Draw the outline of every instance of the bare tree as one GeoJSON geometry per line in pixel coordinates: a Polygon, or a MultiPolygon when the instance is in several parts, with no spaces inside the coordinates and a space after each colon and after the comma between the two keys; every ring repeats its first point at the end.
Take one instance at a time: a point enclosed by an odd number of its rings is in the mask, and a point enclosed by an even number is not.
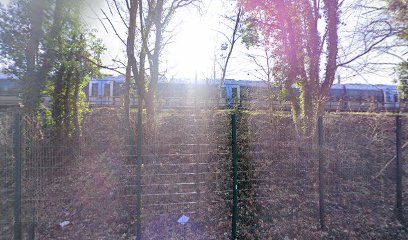
{"type": "Polygon", "coordinates": [[[150,116],[154,116],[155,109],[154,108],[154,101],[157,88],[157,84],[161,75],[160,64],[161,54],[164,48],[168,43],[166,36],[167,29],[170,22],[179,9],[190,6],[200,7],[200,0],[156,0],[152,1],[147,1],[146,7],[142,8],[142,1],[140,1],[140,7],[141,11],[139,11],[140,19],[140,27],[142,42],[142,48],[141,53],[146,54],[147,58],[141,54],[139,61],[141,65],[145,65],[144,61],[147,60],[146,64],[149,68],[149,74],[139,76],[139,86],[146,86],[145,91],[144,100],[146,104],[147,114],[150,116]]]}
{"type": "Polygon", "coordinates": [[[232,32],[230,36],[229,36],[223,32],[219,31],[223,35],[227,42],[222,44],[221,46],[221,50],[226,52],[228,53],[224,56],[224,61],[220,64],[221,70],[221,78],[220,85],[221,87],[224,83],[226,77],[227,69],[229,62],[233,52],[235,46],[237,42],[240,38],[241,36],[240,32],[242,23],[241,20],[243,16],[244,13],[241,7],[237,7],[235,15],[235,18],[230,16],[223,16],[223,18],[227,20],[228,23],[233,23],[233,27],[231,29],[228,25],[225,27],[229,28],[232,32]]]}
{"type": "Polygon", "coordinates": [[[271,36],[275,41],[271,42],[276,59],[275,64],[280,65],[285,79],[284,84],[285,90],[292,105],[293,114],[298,130],[308,137],[313,131],[314,116],[322,111],[322,101],[328,94],[335,77],[338,40],[339,4],[338,0],[332,1],[325,0],[321,1],[300,0],[302,1],[289,1],[279,0],[261,2],[257,1],[241,1],[244,7],[253,14],[253,21],[258,28],[260,33],[265,36],[271,36]],[[301,87],[301,95],[299,98],[295,91],[291,86],[297,82],[301,87]],[[325,26],[322,34],[319,28],[319,21],[325,26]],[[322,76],[319,75],[323,72],[322,76]]]}
{"type": "Polygon", "coordinates": [[[109,12],[101,10],[104,17],[101,21],[105,20],[126,48],[127,61],[126,68],[125,95],[125,110],[127,117],[129,114],[130,96],[132,93],[132,86],[134,83],[138,90],[139,95],[142,99],[139,104],[145,103],[146,109],[149,116],[154,116],[154,102],[157,88],[157,84],[162,74],[160,69],[161,57],[164,48],[168,43],[168,25],[179,9],[191,6],[199,7],[201,0],[133,0],[122,2],[115,0],[106,0],[109,7],[109,12]],[[127,30],[127,37],[126,42],[113,20],[115,17],[120,19],[123,25],[127,30]]]}
{"type": "Polygon", "coordinates": [[[356,1],[345,1],[341,7],[342,17],[342,21],[339,27],[339,37],[342,41],[339,42],[339,50],[337,64],[339,71],[343,78],[353,78],[358,76],[364,79],[366,75],[382,77],[380,73],[386,73],[388,77],[390,73],[402,57],[401,42],[395,37],[399,30],[394,27],[391,23],[391,19],[387,11],[387,5],[386,1],[354,0],[356,1]]]}
{"type": "MultiPolygon", "coordinates": [[[[312,135],[316,117],[323,113],[326,101],[338,70],[354,74],[362,74],[366,72],[375,72],[383,67],[388,69],[391,61],[383,60],[399,56],[394,50],[398,46],[392,37],[396,34],[389,22],[389,16],[385,14],[386,4],[380,1],[356,0],[346,1],[310,0],[292,1],[280,0],[263,2],[251,0],[242,0],[240,4],[253,14],[250,20],[256,27],[258,32],[253,33],[249,31],[250,36],[259,35],[272,37],[273,41],[267,43],[271,48],[274,59],[274,72],[279,72],[283,78],[287,96],[291,104],[295,121],[301,132],[307,135],[312,135]],[[294,83],[300,87],[300,97],[295,93],[293,87],[294,83]]],[[[257,38],[249,37],[256,42],[257,38]]]]}

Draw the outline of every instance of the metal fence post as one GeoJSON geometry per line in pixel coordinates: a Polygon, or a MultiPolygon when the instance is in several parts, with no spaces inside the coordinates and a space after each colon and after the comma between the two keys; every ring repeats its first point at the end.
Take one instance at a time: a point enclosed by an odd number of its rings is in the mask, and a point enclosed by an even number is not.
{"type": "Polygon", "coordinates": [[[142,192],[141,185],[141,177],[142,155],[142,147],[143,133],[142,129],[143,125],[142,120],[143,122],[143,101],[141,97],[141,94],[139,92],[138,103],[138,112],[137,141],[137,148],[136,171],[136,202],[137,200],[136,207],[136,240],[141,240],[142,238],[141,225],[141,196],[142,192]]]}
{"type": "Polygon", "coordinates": [[[237,138],[236,113],[233,113],[231,117],[232,135],[232,153],[233,167],[233,197],[232,218],[232,238],[233,240],[237,239],[237,232],[238,210],[238,173],[237,152],[237,138]]]}
{"type": "Polygon", "coordinates": [[[325,213],[324,194],[324,164],[325,160],[324,157],[324,131],[323,120],[322,116],[319,116],[318,121],[318,126],[319,146],[319,197],[319,220],[321,229],[325,229],[325,213]]]}
{"type": "Polygon", "coordinates": [[[22,240],[22,234],[21,211],[21,113],[17,112],[15,116],[14,131],[14,138],[13,149],[15,159],[14,178],[15,185],[14,204],[14,240],[22,240]]]}
{"type": "Polygon", "coordinates": [[[397,115],[396,118],[396,209],[397,217],[399,221],[403,222],[403,216],[402,197],[402,174],[401,157],[401,153],[402,131],[401,120],[400,115],[397,115]]]}

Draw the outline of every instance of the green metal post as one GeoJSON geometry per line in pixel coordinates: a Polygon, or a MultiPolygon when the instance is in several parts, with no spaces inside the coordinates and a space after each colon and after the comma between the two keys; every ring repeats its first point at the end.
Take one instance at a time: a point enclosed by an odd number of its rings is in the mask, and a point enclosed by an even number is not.
{"type": "Polygon", "coordinates": [[[142,124],[143,118],[143,100],[140,93],[139,92],[138,103],[138,110],[137,143],[137,148],[136,171],[136,202],[137,200],[136,207],[136,240],[141,240],[142,238],[141,225],[141,196],[142,192],[141,185],[141,177],[142,155],[142,144],[143,136],[142,138],[143,131],[142,133],[143,122],[142,124]]]}
{"type": "Polygon", "coordinates": [[[319,220],[321,229],[325,229],[325,213],[324,194],[324,170],[325,172],[324,165],[325,160],[324,157],[324,135],[323,122],[323,118],[320,116],[318,119],[318,126],[319,146],[319,220]]]}
{"type": "Polygon", "coordinates": [[[401,156],[401,152],[402,132],[401,119],[399,115],[397,115],[396,118],[396,208],[397,216],[398,220],[402,222],[404,221],[403,217],[402,196],[402,173],[401,156]]]}
{"type": "Polygon", "coordinates": [[[238,210],[238,171],[237,150],[237,136],[236,115],[237,114],[233,113],[231,118],[232,132],[232,148],[233,156],[232,154],[233,160],[233,197],[232,218],[232,238],[233,240],[237,239],[237,232],[238,210]]]}
{"type": "Polygon", "coordinates": [[[22,240],[22,234],[21,211],[21,115],[18,111],[15,116],[14,137],[14,155],[15,159],[14,178],[15,185],[14,206],[14,240],[22,240]]]}

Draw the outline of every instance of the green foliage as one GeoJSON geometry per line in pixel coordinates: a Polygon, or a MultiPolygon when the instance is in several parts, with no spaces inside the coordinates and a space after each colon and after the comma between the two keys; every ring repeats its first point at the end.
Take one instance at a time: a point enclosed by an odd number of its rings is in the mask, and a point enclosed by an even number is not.
{"type": "MultiPolygon", "coordinates": [[[[388,5],[390,13],[392,14],[394,27],[395,27],[398,33],[399,37],[408,41],[408,4],[407,0],[388,0],[389,5],[388,5]]],[[[408,99],[408,60],[400,64],[397,69],[398,75],[399,84],[400,84],[399,88],[401,92],[401,99],[408,99]]]]}
{"type": "Polygon", "coordinates": [[[86,96],[82,89],[88,84],[90,78],[100,77],[99,68],[101,61],[99,57],[104,50],[101,40],[96,38],[94,32],[86,28],[81,19],[81,4],[80,0],[68,1],[59,0],[55,1],[14,0],[7,6],[0,6],[0,53],[3,57],[0,61],[7,66],[6,71],[14,74],[23,80],[23,89],[30,91],[38,91],[37,95],[47,95],[51,97],[51,106],[43,105],[35,109],[44,115],[48,125],[53,126],[59,137],[63,138],[80,134],[81,119],[87,108],[85,101],[86,96]],[[29,51],[34,51],[36,58],[34,69],[29,70],[29,51]],[[40,12],[44,17],[30,18],[37,4],[40,12]],[[34,38],[38,39],[38,49],[31,48],[34,33],[34,38]],[[40,26],[40,32],[33,33],[34,23],[40,26]],[[35,89],[29,89],[37,82],[42,85],[35,89]]]}
{"type": "Polygon", "coordinates": [[[56,44],[53,47],[57,54],[56,60],[52,69],[52,74],[50,74],[48,86],[53,86],[49,90],[48,94],[53,96],[52,112],[53,118],[53,123],[58,136],[63,137],[67,137],[80,134],[80,128],[83,115],[87,110],[87,106],[85,102],[86,96],[82,89],[89,83],[90,78],[100,77],[99,69],[93,62],[101,63],[99,56],[104,50],[100,40],[97,39],[93,33],[85,28],[80,20],[79,10],[77,7],[67,5],[63,12],[63,19],[64,24],[62,28],[57,43],[51,39],[47,39],[50,45],[56,44]]]}
{"type": "Polygon", "coordinates": [[[408,99],[408,61],[404,61],[406,62],[401,63],[398,68],[398,78],[400,82],[399,89],[401,93],[401,98],[404,99],[408,99]]]}
{"type": "Polygon", "coordinates": [[[258,30],[256,26],[256,20],[254,16],[249,16],[251,17],[248,17],[242,21],[244,27],[240,29],[242,36],[242,41],[245,45],[247,49],[248,49],[253,46],[258,46],[260,41],[260,35],[258,30]]]}
{"type": "Polygon", "coordinates": [[[393,18],[393,23],[397,30],[399,34],[399,36],[403,38],[408,40],[408,1],[406,0],[388,0],[388,7],[393,18]]]}
{"type": "Polygon", "coordinates": [[[0,62],[6,66],[6,72],[11,73],[17,76],[21,79],[24,74],[26,68],[25,49],[28,44],[30,23],[29,17],[30,1],[26,0],[22,0],[18,1],[14,0],[7,6],[0,5],[0,56],[1,54],[0,62]]]}

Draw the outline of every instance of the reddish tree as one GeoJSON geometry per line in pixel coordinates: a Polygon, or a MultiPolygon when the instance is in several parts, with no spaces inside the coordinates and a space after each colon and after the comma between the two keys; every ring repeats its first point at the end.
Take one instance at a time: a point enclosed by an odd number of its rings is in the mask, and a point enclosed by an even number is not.
{"type": "MultiPolygon", "coordinates": [[[[336,62],[338,50],[339,0],[240,0],[240,4],[251,16],[251,26],[256,26],[256,31],[249,29],[248,33],[262,34],[266,38],[271,38],[270,44],[275,58],[275,69],[280,69],[285,90],[291,104],[294,118],[299,130],[306,135],[312,134],[316,117],[323,112],[325,100],[334,81],[337,66],[336,62]],[[300,89],[302,95],[298,96],[292,87],[295,83],[300,89]]],[[[257,37],[247,37],[253,41],[257,37]]]]}

